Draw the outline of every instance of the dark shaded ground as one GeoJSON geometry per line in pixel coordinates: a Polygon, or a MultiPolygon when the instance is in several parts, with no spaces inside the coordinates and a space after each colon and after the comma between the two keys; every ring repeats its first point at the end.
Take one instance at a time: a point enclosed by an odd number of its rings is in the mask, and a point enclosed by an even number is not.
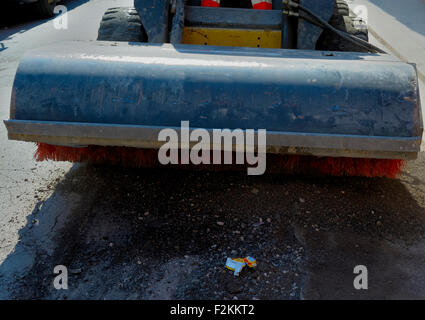
{"type": "Polygon", "coordinates": [[[276,175],[249,177],[244,172],[234,173],[193,172],[169,169],[159,170],[134,170],[115,167],[76,165],[56,187],[52,196],[45,202],[40,202],[28,219],[28,224],[20,233],[21,241],[0,267],[0,289],[7,289],[10,298],[36,299],[170,299],[269,299],[334,298],[424,298],[424,226],[422,159],[411,164],[400,180],[353,178],[326,178],[276,175]],[[226,257],[253,255],[258,261],[257,270],[244,269],[239,279],[224,267],[226,257]],[[70,268],[69,291],[57,291],[52,287],[54,265],[62,264],[70,268]],[[362,263],[369,268],[370,290],[361,292],[353,289],[353,267],[362,263]]]}
{"type": "MultiPolygon", "coordinates": [[[[21,32],[24,30],[28,30],[44,22],[49,19],[43,19],[34,11],[33,5],[29,4],[22,4],[22,5],[17,2],[13,1],[2,0],[0,3],[0,29],[9,28],[13,27],[17,25],[23,24],[21,32]]],[[[57,5],[65,5],[68,11],[72,10],[77,7],[89,1],[90,0],[63,0],[57,5]]],[[[1,37],[0,40],[4,40],[1,37]]]]}

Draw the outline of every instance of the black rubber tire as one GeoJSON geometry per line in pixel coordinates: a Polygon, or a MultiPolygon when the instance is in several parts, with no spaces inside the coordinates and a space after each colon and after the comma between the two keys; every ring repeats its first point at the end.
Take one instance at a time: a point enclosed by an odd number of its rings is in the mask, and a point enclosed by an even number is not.
{"type": "Polygon", "coordinates": [[[98,32],[98,36],[97,40],[104,41],[133,42],[147,42],[147,37],[139,16],[135,8],[127,7],[119,7],[115,8],[109,8],[105,13],[102,18],[98,32]]]}
{"type": "Polygon", "coordinates": [[[349,16],[349,8],[348,3],[344,0],[336,0],[333,16],[349,16]]]}
{"type": "MultiPolygon", "coordinates": [[[[358,25],[355,21],[356,16],[350,15],[349,7],[345,0],[336,0],[334,14],[328,23],[337,29],[338,29],[353,35],[366,41],[368,41],[368,30],[366,24],[358,25]]],[[[317,43],[316,48],[317,50],[334,51],[367,52],[366,49],[351,42],[337,35],[329,30],[324,30],[321,35],[317,43]]]]}

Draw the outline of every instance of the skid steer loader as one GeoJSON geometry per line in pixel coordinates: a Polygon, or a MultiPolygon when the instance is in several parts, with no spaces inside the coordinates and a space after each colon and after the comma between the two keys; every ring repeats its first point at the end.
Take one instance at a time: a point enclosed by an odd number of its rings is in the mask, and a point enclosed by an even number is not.
{"type": "Polygon", "coordinates": [[[225,0],[134,0],[134,8],[110,8],[102,17],[97,42],[70,42],[60,43],[28,52],[21,61],[14,81],[9,120],[5,121],[10,139],[37,142],[37,159],[103,162],[148,164],[162,143],[158,141],[158,133],[164,128],[180,129],[181,121],[189,121],[191,130],[196,128],[215,129],[267,129],[268,166],[296,172],[308,167],[307,171],[327,174],[395,177],[405,160],[415,159],[420,149],[423,130],[416,67],[401,61],[368,43],[367,27],[351,13],[346,2],[341,0],[265,0],[261,1],[225,0]],[[266,6],[255,9],[257,2],[265,2],[266,6]]]}

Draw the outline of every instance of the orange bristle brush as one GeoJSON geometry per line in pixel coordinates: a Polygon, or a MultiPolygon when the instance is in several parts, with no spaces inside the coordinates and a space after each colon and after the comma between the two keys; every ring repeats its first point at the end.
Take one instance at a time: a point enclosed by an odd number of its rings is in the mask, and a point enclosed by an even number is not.
{"type": "MultiPolygon", "coordinates": [[[[400,174],[405,162],[404,160],[382,159],[352,158],[338,157],[340,158],[291,155],[287,155],[267,154],[267,173],[274,173],[297,174],[306,174],[332,176],[354,176],[395,178],[400,174]]],[[[143,149],[127,147],[114,147],[92,146],[78,148],[65,146],[56,146],[43,143],[37,143],[37,150],[35,154],[35,160],[40,161],[48,160],[78,162],[86,162],[100,164],[107,164],[118,165],[128,167],[139,167],[143,168],[164,167],[158,162],[157,150],[153,149],[143,149]]],[[[203,165],[199,166],[191,165],[183,165],[183,167],[218,170],[230,170],[245,167],[244,165],[203,165]]]]}

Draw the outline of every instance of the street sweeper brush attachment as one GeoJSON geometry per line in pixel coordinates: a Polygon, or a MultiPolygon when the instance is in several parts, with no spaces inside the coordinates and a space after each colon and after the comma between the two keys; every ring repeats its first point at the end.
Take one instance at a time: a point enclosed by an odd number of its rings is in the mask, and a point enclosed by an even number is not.
{"type": "MultiPolygon", "coordinates": [[[[414,65],[402,62],[388,55],[347,52],[332,52],[274,49],[218,47],[213,46],[136,44],[101,42],[68,42],[28,52],[20,63],[13,87],[10,119],[5,121],[10,139],[38,142],[37,160],[45,159],[115,163],[122,165],[146,166],[157,162],[158,155],[155,151],[165,143],[158,138],[162,130],[169,129],[182,136],[182,123],[187,122],[190,133],[197,129],[205,129],[209,133],[224,129],[248,131],[262,129],[266,130],[265,151],[267,155],[267,168],[293,172],[314,171],[320,174],[396,177],[404,160],[415,159],[420,149],[423,129],[416,70],[414,65]]],[[[231,140],[235,148],[238,141],[231,140]]]]}
{"type": "Polygon", "coordinates": [[[58,161],[81,162],[86,162],[96,164],[102,164],[117,165],[127,167],[149,168],[159,166],[157,150],[153,149],[146,149],[123,147],[113,147],[93,146],[74,148],[76,147],[56,146],[43,143],[37,143],[37,149],[34,156],[37,161],[51,160],[58,161]]]}
{"type": "MultiPolygon", "coordinates": [[[[267,157],[267,173],[302,174],[334,176],[354,176],[375,177],[396,178],[400,174],[405,161],[401,160],[385,159],[343,158],[322,157],[291,155],[283,155],[269,154],[267,157]]],[[[52,160],[57,161],[86,162],[96,164],[103,164],[123,166],[127,167],[148,168],[163,167],[158,160],[158,152],[154,149],[144,149],[124,147],[113,147],[91,146],[78,148],[62,146],[55,146],[43,143],[37,143],[37,150],[35,154],[36,161],[52,160]]],[[[234,165],[209,165],[193,166],[177,165],[186,168],[218,171],[225,170],[243,170],[246,166],[234,165]]]]}

